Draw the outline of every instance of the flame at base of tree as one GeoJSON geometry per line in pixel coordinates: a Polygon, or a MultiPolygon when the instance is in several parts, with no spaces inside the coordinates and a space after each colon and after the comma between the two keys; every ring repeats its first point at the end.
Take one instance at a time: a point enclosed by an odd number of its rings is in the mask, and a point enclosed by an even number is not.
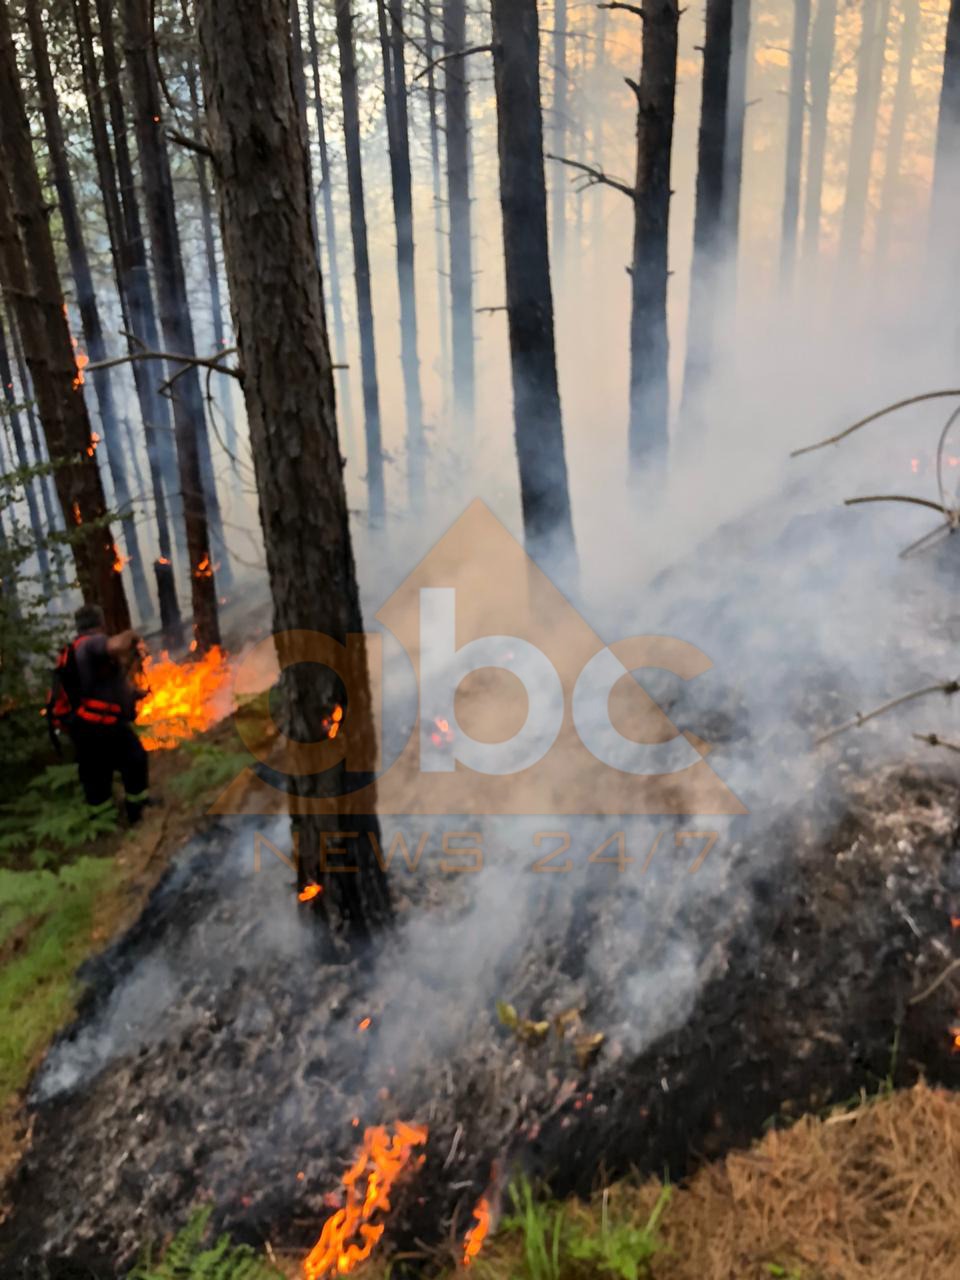
{"type": "Polygon", "coordinates": [[[390,1191],[407,1168],[419,1168],[425,1160],[425,1155],[414,1156],[415,1148],[425,1145],[428,1135],[428,1126],[396,1122],[392,1136],[384,1125],[365,1130],[363,1144],[352,1165],[343,1178],[344,1204],[325,1222],[319,1240],[302,1264],[305,1280],[320,1280],[324,1277],[348,1274],[369,1257],[386,1229],[382,1217],[390,1211],[390,1191]]]}
{"type": "Polygon", "coordinates": [[[232,707],[232,674],[228,657],[220,647],[213,647],[201,658],[176,663],[165,652],[156,660],[148,657],[144,663],[140,685],[150,691],[139,706],[138,722],[147,729],[141,741],[148,750],[169,749],[211,727],[229,714],[232,707]]]}
{"type": "Polygon", "coordinates": [[[463,1266],[469,1266],[480,1251],[489,1232],[491,1224],[491,1206],[488,1198],[484,1195],[478,1202],[473,1211],[474,1225],[467,1231],[464,1241],[463,1266]]]}

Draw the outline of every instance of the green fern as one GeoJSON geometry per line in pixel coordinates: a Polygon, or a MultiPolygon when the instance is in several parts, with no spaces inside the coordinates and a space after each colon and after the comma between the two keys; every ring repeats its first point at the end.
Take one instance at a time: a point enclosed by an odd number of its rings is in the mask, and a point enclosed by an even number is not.
{"type": "Polygon", "coordinates": [[[239,773],[252,762],[248,752],[227,751],[213,742],[184,742],[180,749],[183,758],[190,760],[189,767],[172,780],[171,786],[183,803],[192,804],[205,793],[221,789],[236,778],[239,773]]]}
{"type": "Polygon", "coordinates": [[[52,765],[37,776],[16,799],[0,806],[0,856],[30,849],[32,864],[41,868],[115,830],[118,816],[112,799],[97,807],[87,806],[82,794],[74,765],[52,765]]]}
{"type": "Polygon", "coordinates": [[[233,1245],[228,1234],[221,1235],[209,1245],[205,1245],[212,1207],[206,1206],[195,1211],[185,1226],[174,1237],[156,1261],[149,1247],[129,1275],[128,1280],[282,1280],[282,1275],[247,1245],[233,1245]]]}

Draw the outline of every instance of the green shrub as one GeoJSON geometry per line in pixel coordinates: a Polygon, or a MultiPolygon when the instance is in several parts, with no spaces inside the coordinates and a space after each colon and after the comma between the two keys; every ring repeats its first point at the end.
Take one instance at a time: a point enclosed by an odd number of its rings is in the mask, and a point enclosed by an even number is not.
{"type": "Polygon", "coordinates": [[[209,1245],[205,1244],[212,1210],[209,1206],[196,1210],[186,1225],[173,1239],[156,1260],[148,1248],[130,1274],[127,1280],[283,1280],[282,1275],[247,1245],[233,1245],[228,1235],[222,1235],[209,1245]]]}

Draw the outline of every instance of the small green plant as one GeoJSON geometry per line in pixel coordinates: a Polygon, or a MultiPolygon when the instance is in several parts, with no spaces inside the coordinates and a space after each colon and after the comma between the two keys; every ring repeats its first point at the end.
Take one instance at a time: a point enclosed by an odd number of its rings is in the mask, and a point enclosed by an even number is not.
{"type": "Polygon", "coordinates": [[[251,761],[249,752],[229,751],[214,743],[200,741],[182,743],[180,751],[189,762],[188,767],[171,781],[171,787],[185,804],[194,804],[203,794],[222,788],[235,779],[241,770],[249,766],[251,761]]]}
{"type": "Polygon", "coordinates": [[[771,1262],[764,1265],[769,1275],[777,1280],[804,1280],[803,1274],[799,1268],[790,1267],[789,1268],[777,1263],[771,1262]]]}
{"type": "Polygon", "coordinates": [[[510,1186],[510,1193],[514,1208],[514,1213],[506,1217],[501,1225],[505,1231],[521,1233],[525,1266],[523,1280],[560,1280],[562,1245],[565,1223],[564,1206],[551,1200],[540,1200],[535,1197],[531,1183],[524,1175],[510,1186]]]}
{"type": "Polygon", "coordinates": [[[602,1202],[600,1232],[595,1234],[578,1234],[571,1237],[568,1247],[571,1255],[578,1260],[590,1264],[602,1273],[619,1277],[623,1280],[637,1280],[649,1274],[649,1264],[662,1247],[656,1229],[671,1197],[671,1187],[664,1186],[646,1222],[639,1226],[625,1222],[611,1225],[608,1210],[608,1199],[605,1193],[602,1202]]]}
{"type": "Polygon", "coordinates": [[[86,804],[79,785],[75,765],[50,765],[29,783],[17,798],[0,806],[0,857],[27,849],[33,866],[41,868],[91,843],[99,837],[116,830],[118,813],[112,800],[94,808],[86,804]]]}
{"type": "Polygon", "coordinates": [[[128,1280],[283,1280],[281,1273],[270,1265],[249,1246],[233,1244],[226,1233],[209,1244],[205,1244],[212,1208],[207,1206],[197,1210],[157,1258],[153,1258],[153,1251],[148,1247],[129,1275],[128,1280]]]}

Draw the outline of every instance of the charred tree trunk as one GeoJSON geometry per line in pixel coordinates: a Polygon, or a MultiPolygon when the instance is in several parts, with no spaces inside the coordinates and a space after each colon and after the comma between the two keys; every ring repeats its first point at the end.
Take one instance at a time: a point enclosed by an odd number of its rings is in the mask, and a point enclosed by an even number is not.
{"type": "MultiPolygon", "coordinates": [[[[14,442],[17,466],[24,470],[29,468],[31,461],[27,450],[13,382],[13,376],[2,318],[0,318],[0,377],[6,409],[5,414],[14,442]]],[[[34,479],[25,479],[22,486],[27,504],[29,521],[36,548],[37,561],[44,590],[48,597],[52,596],[52,585],[46,535],[37,497],[37,485],[34,479]]]]}
{"type": "Polygon", "coordinates": [[[711,371],[718,301],[717,295],[723,249],[723,200],[727,110],[731,53],[733,0],[706,0],[706,31],[703,55],[702,92],[699,131],[693,257],[691,273],[683,395],[685,404],[695,402],[711,371]]]}
{"type": "MultiPolygon", "coordinates": [[[[568,93],[567,36],[567,0],[554,0],[553,64],[553,114],[551,151],[555,156],[565,157],[567,152],[568,93]]],[[[552,255],[556,272],[563,272],[566,252],[566,176],[561,165],[556,167],[551,194],[552,255]]]]}
{"type": "Polygon", "coordinates": [[[434,228],[440,358],[440,382],[444,398],[451,374],[450,353],[450,315],[445,278],[447,274],[445,240],[448,232],[444,215],[438,99],[435,62],[437,57],[437,45],[435,41],[431,0],[423,0],[424,53],[427,63],[426,77],[434,216],[434,228]]]}
{"type": "MultiPolygon", "coordinates": [[[[127,76],[134,108],[134,119],[150,235],[160,317],[166,350],[192,358],[195,352],[165,138],[157,74],[152,55],[148,0],[124,0],[125,32],[127,43],[127,76]]],[[[173,396],[174,425],[189,556],[194,634],[200,652],[220,643],[214,563],[208,534],[206,496],[201,460],[201,438],[205,430],[203,398],[196,366],[180,366],[173,396]]]]}
{"type": "Polygon", "coordinates": [[[900,171],[907,120],[912,103],[912,75],[919,33],[920,13],[919,0],[904,0],[897,80],[889,133],[885,149],[885,169],[880,204],[877,245],[877,257],[882,262],[887,256],[895,222],[899,188],[900,171]]]}
{"type": "Polygon", "coordinates": [[[536,0],[492,0],[491,7],[503,237],[516,440],[526,547],[540,561],[558,555],[570,574],[575,569],[575,552],[558,385],[549,253],[539,69],[539,30],[536,0]]]}
{"type": "Polygon", "coordinates": [[[727,109],[724,176],[723,183],[723,219],[722,239],[727,261],[727,287],[730,299],[734,299],[736,291],[737,264],[739,253],[739,231],[748,67],[751,32],[751,0],[734,0],[731,24],[731,51],[727,109]]]}
{"type": "MultiPolygon", "coordinates": [[[[51,168],[86,347],[91,362],[95,364],[106,360],[108,353],[74,188],[67,157],[66,145],[49,56],[44,21],[39,0],[26,0],[26,12],[38,92],[51,168]]],[[[108,465],[123,532],[137,607],[143,620],[154,614],[137,533],[121,427],[115,404],[110,370],[102,369],[91,374],[96,394],[108,465]]]]}
{"type": "Polygon", "coordinates": [[[957,214],[960,203],[960,98],[960,0],[951,0],[947,25],[936,143],[934,178],[931,202],[930,228],[934,261],[944,252],[954,248],[957,214]]]}
{"type": "Polygon", "coordinates": [[[466,0],[443,0],[443,31],[448,203],[450,227],[449,241],[452,330],[452,364],[455,413],[468,438],[472,438],[475,416],[475,375],[474,320],[468,95],[468,74],[466,52],[466,0]]]}
{"type": "MultiPolygon", "coordinates": [[[[326,331],[322,290],[312,240],[302,136],[289,72],[286,0],[199,0],[197,14],[209,134],[214,153],[230,296],[238,338],[277,634],[310,631],[344,644],[363,629],[336,425],[333,372],[326,331]]],[[[339,821],[358,834],[337,844],[338,854],[348,843],[355,874],[345,874],[341,857],[334,874],[323,866],[324,835],[337,829],[337,817],[302,816],[299,824],[300,884],[318,883],[324,891],[316,900],[333,924],[361,937],[391,918],[388,884],[369,837],[379,831],[375,815],[351,813],[339,821]]],[[[285,670],[288,731],[297,742],[316,743],[327,735],[323,727],[341,696],[329,671],[300,661],[285,670]]],[[[365,652],[346,693],[345,735],[354,743],[373,734],[371,692],[365,652]]],[[[297,777],[298,794],[306,799],[343,796],[344,785],[371,784],[369,775],[348,774],[341,763],[320,775],[297,777]]]]}
{"type": "Polygon", "coordinates": [[[339,50],[344,129],[361,355],[361,367],[366,439],[369,514],[372,522],[381,523],[385,514],[384,469],[382,446],[380,406],[367,227],[364,197],[357,75],[353,37],[353,18],[351,0],[336,0],[336,23],[339,50]]]}
{"type": "Polygon", "coordinates": [[[667,304],[670,183],[677,63],[679,13],[677,0],[649,0],[645,10],[640,84],[634,86],[637,98],[637,164],[636,168],[633,253],[631,280],[629,455],[632,475],[637,478],[652,466],[661,470],[666,460],[669,432],[669,400],[667,304]]]}
{"type": "Polygon", "coordinates": [[[834,56],[837,0],[818,0],[811,36],[809,82],[810,111],[806,187],[804,201],[803,253],[806,261],[811,262],[818,254],[828,114],[832,69],[834,56]]]}
{"type": "Polygon", "coordinates": [[[791,286],[795,269],[803,150],[803,134],[806,102],[807,50],[810,19],[810,0],[794,0],[794,15],[791,54],[785,158],[785,180],[781,222],[780,277],[781,289],[787,289],[791,286]]]}
{"type": "MultiPolygon", "coordinates": [[[[115,46],[112,11],[107,0],[97,0],[102,56],[102,77],[97,73],[88,0],[75,0],[81,51],[87,66],[87,94],[99,175],[109,226],[112,230],[118,271],[122,279],[121,297],[127,309],[128,333],[154,351],[161,347],[144,235],[127,136],[126,111],[122,93],[120,65],[115,46]],[[114,150],[111,154],[103,111],[104,96],[109,106],[114,150]]],[[[134,361],[133,370],[151,468],[161,559],[172,560],[170,529],[181,548],[188,573],[190,563],[169,401],[159,393],[160,366],[148,361],[134,361]],[[157,472],[161,478],[166,501],[157,502],[159,490],[157,472]]],[[[138,347],[133,340],[129,345],[131,353],[138,347]]]]}
{"type": "Polygon", "coordinates": [[[415,274],[415,253],[407,87],[404,54],[405,41],[402,4],[397,0],[376,0],[384,77],[386,115],[396,237],[397,270],[400,308],[401,352],[405,398],[409,492],[411,508],[416,511],[424,499],[425,467],[422,394],[421,390],[415,274]]]}
{"type": "Polygon", "coordinates": [[[884,67],[890,0],[864,0],[862,12],[862,27],[858,55],[857,89],[851,137],[850,156],[840,238],[841,257],[850,266],[855,266],[859,260],[864,234],[878,111],[884,67]]]}
{"type": "Polygon", "coordinates": [[[110,628],[119,631],[129,627],[130,615],[107,514],[85,401],[77,383],[77,372],[43,193],[32,148],[30,129],[18,75],[15,50],[6,0],[0,0],[0,274],[13,303],[50,456],[57,462],[56,485],[66,524],[70,529],[78,579],[85,599],[102,605],[110,628]]]}
{"type": "MultiPolygon", "coordinates": [[[[312,2],[307,4],[308,38],[311,62],[314,114],[320,165],[320,192],[323,204],[325,240],[327,251],[327,291],[333,316],[334,346],[337,364],[345,365],[347,348],[343,309],[338,240],[322,90],[318,41],[314,6],[312,2]]],[[[348,438],[352,439],[351,425],[352,413],[349,374],[344,368],[338,380],[338,399],[341,421],[348,438]]]]}

